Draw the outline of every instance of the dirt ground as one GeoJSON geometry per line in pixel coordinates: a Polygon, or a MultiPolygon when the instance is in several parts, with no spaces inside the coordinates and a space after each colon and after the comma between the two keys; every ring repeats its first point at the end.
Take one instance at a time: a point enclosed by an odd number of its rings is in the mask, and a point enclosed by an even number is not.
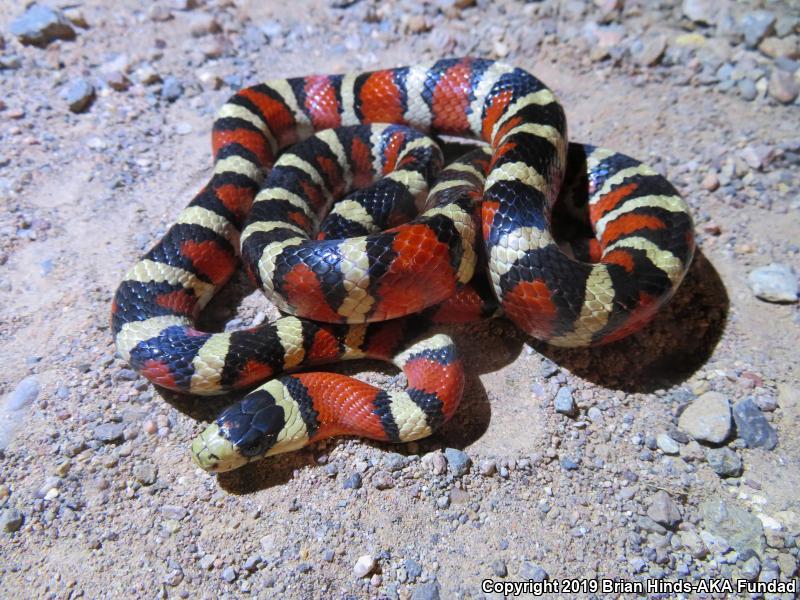
{"type": "MultiPolygon", "coordinates": [[[[694,2],[358,1],[251,2],[243,0],[50,2],[72,19],[76,39],[53,41],[43,48],[22,44],[9,25],[27,9],[20,0],[0,1],[0,391],[5,397],[0,430],[0,597],[19,598],[215,597],[346,598],[501,598],[481,581],[595,581],[733,580],[790,581],[796,577],[800,523],[800,441],[800,387],[797,370],[800,317],[797,304],[760,301],[747,284],[750,271],[775,262],[800,270],[800,112],[797,100],[782,101],[780,85],[798,85],[797,35],[796,3],[726,3],[736,24],[757,9],[776,17],[766,37],[791,47],[778,59],[717,23],[692,19],[694,2]],[[200,470],[189,460],[188,443],[230,399],[199,400],[168,395],[137,376],[115,355],[109,324],[110,300],[126,269],[158,239],[211,173],[209,138],[214,113],[239,86],[272,78],[386,67],[466,54],[505,59],[536,74],[556,92],[567,112],[571,139],[608,146],[649,162],[669,177],[692,206],[700,251],[676,297],[645,331],[605,348],[565,351],[528,339],[503,320],[452,329],[469,369],[468,387],[457,417],[430,439],[400,447],[338,439],[215,477],[200,470]],[[751,447],[733,432],[723,446],[743,461],[743,473],[722,477],[709,462],[707,445],[689,439],[677,426],[681,411],[709,392],[719,392],[733,406],[751,396],[778,437],[777,448],[751,447]],[[81,79],[95,90],[82,112],[70,111],[67,93],[81,79]],[[579,409],[574,419],[554,411],[556,394],[571,394],[579,409]],[[664,491],[678,522],[659,523],[664,491]],[[722,499],[728,512],[713,523],[708,502],[722,499]],[[466,474],[458,468],[464,452],[472,462],[466,474]],[[353,572],[364,555],[367,573],[353,572]]],[[[278,313],[241,281],[209,307],[209,323],[242,326],[278,313]]],[[[388,383],[395,372],[376,362],[335,367],[372,382],[388,383]]],[[[614,597],[586,587],[549,597],[614,597]]]]}

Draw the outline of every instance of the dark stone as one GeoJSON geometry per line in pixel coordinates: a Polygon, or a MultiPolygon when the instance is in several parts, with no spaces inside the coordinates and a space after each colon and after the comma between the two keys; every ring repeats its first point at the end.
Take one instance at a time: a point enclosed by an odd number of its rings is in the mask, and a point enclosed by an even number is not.
{"type": "Polygon", "coordinates": [[[9,28],[12,34],[16,36],[22,44],[44,47],[56,39],[72,40],[76,37],[76,33],[68,19],[58,10],[45,6],[34,4],[28,8],[24,14],[12,21],[9,28]]]}
{"type": "Polygon", "coordinates": [[[750,397],[736,403],[733,408],[733,415],[739,437],[743,439],[748,448],[762,447],[768,450],[774,449],[778,442],[777,434],[750,397]]]}

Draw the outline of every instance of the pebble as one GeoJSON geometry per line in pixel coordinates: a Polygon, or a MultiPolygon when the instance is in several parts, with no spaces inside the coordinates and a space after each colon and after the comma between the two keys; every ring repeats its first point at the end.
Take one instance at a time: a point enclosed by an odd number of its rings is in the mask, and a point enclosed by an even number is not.
{"type": "Polygon", "coordinates": [[[20,381],[12,392],[8,396],[5,402],[4,409],[10,411],[18,411],[24,407],[29,406],[37,399],[40,391],[40,386],[35,376],[29,376],[20,381]]]}
{"type": "Polygon", "coordinates": [[[784,104],[790,104],[797,98],[800,93],[800,86],[795,78],[794,74],[778,68],[772,70],[768,85],[768,93],[777,101],[784,104]]]}
{"type": "Polygon", "coordinates": [[[198,564],[202,570],[207,571],[212,569],[216,560],[216,556],[211,554],[206,554],[199,559],[198,564]]]}
{"type": "Polygon", "coordinates": [[[758,94],[758,90],[755,83],[752,79],[744,78],[737,83],[737,87],[739,95],[746,101],[751,101],[755,99],[758,94]]]}
{"type": "Polygon", "coordinates": [[[40,389],[38,381],[33,375],[20,381],[11,393],[7,395],[4,403],[0,408],[0,452],[4,451],[11,443],[24,420],[28,412],[28,408],[38,397],[40,389]]]}
{"type": "Polygon", "coordinates": [[[755,49],[759,44],[773,29],[775,21],[775,15],[771,12],[763,10],[757,10],[745,13],[740,20],[740,26],[744,36],[745,45],[750,49],[755,49]]]}
{"type": "Polygon", "coordinates": [[[440,600],[440,592],[438,583],[434,582],[427,583],[416,586],[411,596],[411,600],[440,600]]]}
{"type": "Polygon", "coordinates": [[[706,450],[705,455],[706,460],[711,468],[721,477],[737,477],[741,475],[743,470],[743,464],[741,459],[732,449],[725,447],[720,448],[710,448],[706,450]]]}
{"type": "MultiPolygon", "coordinates": [[[[713,498],[702,503],[699,507],[705,529],[712,535],[724,540],[739,553],[751,551],[762,556],[765,548],[765,537],[762,524],[759,518],[734,504],[718,498],[713,498]]],[[[706,537],[704,541],[707,546],[715,541],[706,537]]]]}
{"type": "Polygon", "coordinates": [[[680,533],[680,539],[682,546],[688,550],[692,557],[698,559],[702,559],[707,555],[708,551],[701,537],[693,531],[687,530],[680,533]]]}
{"type": "Polygon", "coordinates": [[[393,488],[395,485],[394,479],[390,473],[384,470],[379,470],[374,473],[372,477],[372,484],[376,489],[381,490],[385,490],[393,488]]]}
{"type": "Polygon", "coordinates": [[[744,579],[751,581],[755,581],[760,573],[761,565],[759,558],[756,556],[752,556],[742,564],[740,568],[740,572],[744,579]]]}
{"type": "Polygon", "coordinates": [[[145,463],[134,466],[132,473],[135,480],[143,485],[148,486],[154,484],[157,479],[157,470],[154,465],[145,463]]]}
{"type": "Polygon", "coordinates": [[[679,453],[680,449],[678,443],[667,434],[662,432],[656,438],[657,447],[666,454],[671,455],[675,455],[679,453]]]}
{"type": "Polygon", "coordinates": [[[603,415],[601,410],[597,406],[592,406],[587,412],[588,418],[594,423],[600,423],[603,419],[603,415]]]}
{"type": "Polygon", "coordinates": [[[182,83],[175,77],[169,76],[164,79],[161,91],[161,97],[170,102],[174,102],[183,95],[184,89],[182,83]]]}
{"type": "Polygon", "coordinates": [[[207,13],[197,13],[191,17],[189,28],[191,35],[195,37],[201,37],[210,34],[217,33],[221,31],[220,25],[213,16],[207,13]]]}
{"type": "Polygon", "coordinates": [[[18,531],[21,527],[24,521],[24,515],[17,508],[8,508],[0,512],[0,529],[7,533],[12,533],[18,531]]]}
{"type": "Polygon", "coordinates": [[[69,109],[74,113],[79,113],[83,112],[89,108],[94,100],[95,96],[95,90],[93,85],[85,79],[80,78],[72,82],[65,91],[63,96],[68,105],[69,109]]]}
{"type": "Polygon", "coordinates": [[[122,442],[124,438],[124,424],[118,423],[104,423],[94,428],[94,438],[99,441],[110,444],[122,442]]]}
{"type": "Polygon", "coordinates": [[[690,20],[696,23],[708,25],[715,25],[718,9],[714,0],[683,0],[681,7],[682,13],[690,20]]]}
{"type": "Polygon", "coordinates": [[[17,37],[22,44],[44,47],[54,40],[58,39],[71,40],[76,37],[76,32],[67,18],[60,10],[37,4],[33,4],[22,15],[11,22],[9,28],[10,32],[17,37]]]}
{"type": "Polygon", "coordinates": [[[682,515],[677,505],[668,493],[662,490],[655,493],[651,499],[651,503],[647,511],[647,516],[660,525],[673,530],[682,520],[682,515]]]}
{"type": "Polygon", "coordinates": [[[736,426],[738,436],[743,439],[748,448],[762,447],[768,450],[774,449],[778,442],[777,433],[757,407],[752,399],[748,397],[737,402],[733,408],[733,416],[736,426]]]}
{"type": "Polygon", "coordinates": [[[498,577],[506,577],[508,573],[506,563],[502,560],[499,559],[492,562],[491,566],[493,574],[498,577]]]}
{"type": "Polygon", "coordinates": [[[774,303],[796,303],[798,299],[798,280],[794,271],[790,266],[779,263],[773,263],[767,266],[758,268],[750,272],[748,276],[748,284],[757,298],[774,303]]]}
{"type": "Polygon", "coordinates": [[[471,460],[465,452],[454,448],[446,448],[444,452],[447,462],[448,469],[454,476],[459,477],[464,475],[468,472],[471,465],[471,460]]]}
{"type": "Polygon", "coordinates": [[[420,577],[422,573],[422,567],[415,559],[409,558],[405,559],[403,565],[410,581],[414,581],[420,577]]]}
{"type": "Polygon", "coordinates": [[[566,386],[559,389],[555,397],[554,404],[556,412],[570,416],[575,416],[577,413],[577,407],[571,388],[566,386]]]}
{"type": "Polygon", "coordinates": [[[702,188],[708,191],[714,191],[719,188],[720,184],[718,177],[715,173],[707,173],[704,177],[701,183],[702,188]]]}
{"type": "Polygon", "coordinates": [[[717,392],[710,391],[701,395],[688,406],[679,417],[678,427],[697,441],[704,441],[716,444],[723,442],[730,435],[731,427],[731,414],[729,402],[723,395],[717,392]]]}
{"type": "Polygon", "coordinates": [[[353,568],[353,574],[358,578],[363,578],[372,573],[372,572],[376,565],[375,559],[370,555],[362,555],[357,560],[353,568]]]}
{"type": "Polygon", "coordinates": [[[362,481],[363,483],[362,475],[356,472],[349,475],[344,481],[342,485],[343,489],[358,489],[362,487],[362,481]]]}
{"type": "Polygon", "coordinates": [[[537,564],[532,563],[528,561],[524,561],[520,569],[519,576],[524,580],[532,580],[537,583],[540,583],[548,579],[548,575],[544,568],[537,564]]]}
{"type": "Polygon", "coordinates": [[[221,572],[220,577],[223,580],[228,583],[231,583],[235,581],[237,577],[237,572],[235,568],[231,566],[228,566],[221,572]]]}
{"type": "Polygon", "coordinates": [[[659,35],[650,36],[642,43],[641,48],[633,53],[634,61],[640,65],[648,67],[654,66],[660,62],[667,46],[667,39],[665,35],[657,34],[659,35]]]}
{"type": "Polygon", "coordinates": [[[491,476],[495,473],[497,469],[497,465],[496,461],[489,459],[483,459],[479,464],[479,471],[482,476],[487,477],[491,476]]]}

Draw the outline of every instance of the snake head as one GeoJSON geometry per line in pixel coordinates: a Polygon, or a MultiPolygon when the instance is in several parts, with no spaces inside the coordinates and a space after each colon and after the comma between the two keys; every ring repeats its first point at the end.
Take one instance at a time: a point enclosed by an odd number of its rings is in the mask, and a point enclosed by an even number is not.
{"type": "Polygon", "coordinates": [[[276,381],[272,381],[251,393],[239,402],[229,407],[193,441],[191,450],[194,461],[206,471],[221,472],[232,470],[270,454],[274,454],[292,449],[288,448],[284,449],[285,441],[281,435],[286,425],[284,406],[276,399],[276,394],[282,399],[283,388],[276,381]]]}

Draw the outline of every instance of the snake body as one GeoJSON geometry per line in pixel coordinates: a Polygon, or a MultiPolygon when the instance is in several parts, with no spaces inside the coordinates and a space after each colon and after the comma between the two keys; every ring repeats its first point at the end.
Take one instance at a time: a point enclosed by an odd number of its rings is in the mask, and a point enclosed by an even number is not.
{"type": "Polygon", "coordinates": [[[112,326],[118,351],[134,368],[158,385],[193,394],[216,394],[251,385],[286,370],[343,359],[369,357],[391,360],[407,374],[408,388],[402,392],[387,392],[331,372],[287,375],[267,383],[221,415],[193,444],[194,459],[207,470],[225,470],[332,435],[354,434],[390,441],[407,441],[428,435],[454,414],[463,388],[463,367],[451,339],[441,334],[418,338],[429,321],[462,321],[500,311],[527,334],[561,347],[610,343],[642,327],[671,296],[684,277],[694,251],[693,226],[685,202],[667,180],[630,156],[567,142],[564,112],[547,86],[522,69],[486,59],[465,58],[371,72],[275,80],[238,91],[221,109],[213,127],[214,174],[162,239],[127,273],[114,298],[112,326]],[[197,315],[239,265],[240,255],[249,274],[286,316],[269,325],[228,333],[207,333],[193,327],[197,315]],[[553,205],[571,186],[585,190],[585,213],[597,237],[583,249],[561,249],[549,231],[553,205]],[[421,133],[482,139],[484,147],[444,168],[438,147],[421,133]],[[476,270],[488,279],[489,294],[470,284],[476,270]]]}

